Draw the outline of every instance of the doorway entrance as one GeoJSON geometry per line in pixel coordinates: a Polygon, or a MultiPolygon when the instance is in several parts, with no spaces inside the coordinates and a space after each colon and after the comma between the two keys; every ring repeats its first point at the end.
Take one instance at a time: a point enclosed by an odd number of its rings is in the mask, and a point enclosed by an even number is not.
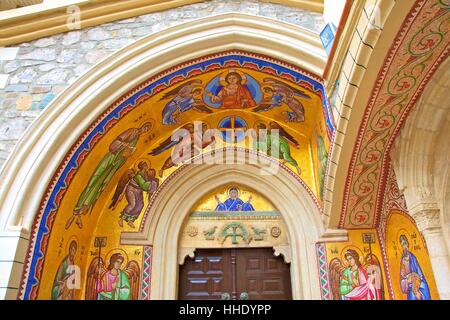
{"type": "Polygon", "coordinates": [[[292,300],[290,269],[290,265],[285,263],[281,257],[274,257],[272,248],[246,248],[244,249],[200,249],[196,251],[194,258],[188,258],[180,268],[179,285],[179,299],[188,300],[218,300],[223,299],[240,300],[292,300]]]}

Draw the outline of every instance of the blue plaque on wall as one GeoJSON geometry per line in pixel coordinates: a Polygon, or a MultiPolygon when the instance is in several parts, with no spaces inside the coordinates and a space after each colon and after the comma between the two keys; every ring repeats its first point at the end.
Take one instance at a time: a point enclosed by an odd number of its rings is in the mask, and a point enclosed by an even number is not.
{"type": "Polygon", "coordinates": [[[327,23],[324,28],[320,34],[320,38],[323,45],[328,56],[330,54],[333,43],[335,38],[336,32],[336,28],[333,23],[327,23]]]}

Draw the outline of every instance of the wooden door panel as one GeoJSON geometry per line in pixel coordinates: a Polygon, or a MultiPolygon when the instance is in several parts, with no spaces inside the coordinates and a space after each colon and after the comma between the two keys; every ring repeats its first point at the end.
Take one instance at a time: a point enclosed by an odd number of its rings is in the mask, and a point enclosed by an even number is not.
{"type": "Polygon", "coordinates": [[[260,248],[256,249],[242,249],[237,251],[237,279],[238,297],[242,291],[249,293],[249,299],[260,300],[271,299],[275,300],[286,299],[292,299],[290,276],[290,269],[289,265],[285,264],[282,258],[273,256],[273,250],[268,248],[260,248]]]}
{"type": "Polygon", "coordinates": [[[291,299],[290,267],[279,257],[273,257],[273,249],[263,248],[255,249],[224,249],[198,250],[193,260],[188,258],[184,265],[180,267],[179,294],[179,299],[197,299],[208,300],[221,298],[222,293],[228,293],[235,298],[239,298],[242,292],[247,292],[250,299],[291,299]]]}
{"type": "Polygon", "coordinates": [[[215,300],[220,299],[223,292],[230,292],[230,282],[228,278],[231,272],[229,253],[223,250],[198,250],[195,255],[194,259],[188,258],[183,266],[180,267],[179,290],[179,299],[188,300],[215,300]]]}

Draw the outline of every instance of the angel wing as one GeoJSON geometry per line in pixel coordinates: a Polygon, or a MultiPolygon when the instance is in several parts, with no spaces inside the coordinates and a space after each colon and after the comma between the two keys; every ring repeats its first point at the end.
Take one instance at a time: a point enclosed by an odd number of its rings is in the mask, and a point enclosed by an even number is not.
{"type": "Polygon", "coordinates": [[[130,292],[131,292],[130,296],[131,300],[138,300],[139,298],[140,286],[140,271],[139,264],[134,260],[130,260],[132,261],[129,261],[124,271],[127,275],[130,283],[130,292]]]}
{"type": "Polygon", "coordinates": [[[96,257],[92,260],[88,269],[87,276],[86,287],[85,300],[97,300],[98,293],[97,292],[97,280],[101,279],[106,271],[103,261],[102,257],[96,257]]]}
{"type": "Polygon", "coordinates": [[[196,79],[193,80],[187,81],[187,82],[183,84],[164,94],[159,101],[174,97],[175,96],[187,90],[189,94],[191,92],[194,86],[198,86],[202,84],[202,80],[196,79]]]}
{"type": "Polygon", "coordinates": [[[285,131],[283,127],[276,122],[275,121],[271,121],[269,124],[270,128],[279,130],[279,134],[283,137],[285,138],[296,147],[298,148],[299,146],[299,144],[297,140],[291,135],[286,131],[285,131]]]}
{"type": "MultiPolygon", "coordinates": [[[[163,152],[169,149],[179,143],[183,139],[184,135],[180,136],[179,136],[178,140],[172,140],[172,136],[169,137],[161,143],[149,153],[147,154],[154,156],[158,155],[163,152]]],[[[193,127],[193,126],[190,122],[182,127],[182,129],[185,129],[190,131],[189,129],[193,127]]]]}
{"type": "Polygon", "coordinates": [[[381,269],[382,267],[377,257],[373,254],[368,254],[365,258],[365,262],[364,266],[363,266],[366,271],[368,275],[372,275],[375,279],[374,283],[374,287],[378,290],[380,290],[380,299],[384,301],[383,279],[382,273],[381,269]]]}
{"type": "Polygon", "coordinates": [[[213,111],[204,105],[200,103],[195,103],[193,106],[193,108],[197,111],[204,113],[213,113],[213,111]]]}
{"type": "Polygon", "coordinates": [[[133,169],[129,169],[124,172],[124,173],[119,180],[118,184],[117,184],[115,192],[112,198],[111,203],[108,208],[111,209],[115,209],[117,205],[122,199],[125,192],[126,187],[135,174],[135,170],[133,169]]]}
{"type": "Polygon", "coordinates": [[[272,109],[273,109],[274,105],[273,101],[269,99],[265,99],[267,100],[263,100],[258,106],[251,110],[254,112],[263,112],[268,111],[272,109]]]}
{"type": "Polygon", "coordinates": [[[333,300],[341,300],[340,287],[341,276],[345,268],[339,258],[335,258],[330,261],[329,268],[329,278],[333,300]]]}
{"type": "Polygon", "coordinates": [[[285,83],[272,78],[264,78],[263,82],[270,85],[278,92],[284,94],[289,98],[291,99],[295,96],[297,96],[308,99],[312,98],[303,91],[293,87],[285,83]]]}

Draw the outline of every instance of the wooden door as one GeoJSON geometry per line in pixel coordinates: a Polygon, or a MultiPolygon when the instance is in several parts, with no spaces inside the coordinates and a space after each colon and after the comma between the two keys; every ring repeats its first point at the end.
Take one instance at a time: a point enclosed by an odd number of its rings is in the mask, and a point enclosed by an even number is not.
{"type": "Polygon", "coordinates": [[[290,266],[284,262],[282,257],[274,257],[272,249],[258,249],[244,249],[238,250],[236,265],[237,265],[237,290],[239,294],[238,299],[242,293],[248,295],[249,300],[288,300],[292,299],[291,290],[290,266]]]}
{"type": "Polygon", "coordinates": [[[230,293],[232,290],[232,282],[228,280],[231,274],[231,256],[227,250],[217,249],[209,249],[207,250],[197,250],[194,259],[187,258],[185,264],[180,267],[179,286],[179,299],[186,300],[220,300],[222,293],[226,292],[230,293]]]}
{"type": "Polygon", "coordinates": [[[180,267],[179,290],[179,298],[185,300],[215,300],[223,298],[223,294],[228,295],[233,300],[245,298],[253,300],[263,300],[267,299],[278,300],[292,299],[290,277],[290,270],[289,265],[284,263],[282,257],[275,257],[271,248],[253,248],[251,249],[198,249],[193,259],[188,258],[184,265],[180,267]]]}

